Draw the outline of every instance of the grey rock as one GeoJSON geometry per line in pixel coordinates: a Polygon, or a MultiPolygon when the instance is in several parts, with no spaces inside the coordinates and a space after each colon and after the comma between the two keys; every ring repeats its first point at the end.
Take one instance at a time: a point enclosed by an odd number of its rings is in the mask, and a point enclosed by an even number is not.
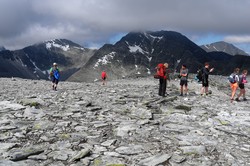
{"type": "Polygon", "coordinates": [[[142,153],[144,151],[144,147],[141,145],[132,145],[128,146],[123,146],[119,147],[116,149],[114,150],[120,154],[127,155],[134,155],[140,153],[142,153]]]}
{"type": "Polygon", "coordinates": [[[20,166],[20,164],[9,160],[0,160],[0,166],[20,166]]]}
{"type": "Polygon", "coordinates": [[[183,151],[183,154],[190,155],[195,154],[202,155],[206,153],[206,149],[205,146],[182,146],[184,147],[179,147],[179,149],[183,151]]]}
{"type": "Polygon", "coordinates": [[[69,161],[69,162],[73,162],[74,161],[82,158],[88,155],[89,155],[90,151],[91,153],[90,149],[84,149],[80,151],[73,155],[69,161]]]}
{"type": "Polygon", "coordinates": [[[142,166],[156,166],[162,164],[167,164],[167,162],[171,157],[173,155],[165,154],[159,154],[154,156],[141,160],[138,164],[142,166]]]}
{"type": "Polygon", "coordinates": [[[19,149],[11,149],[9,152],[9,154],[10,160],[14,161],[18,161],[21,160],[26,159],[30,156],[33,155],[37,155],[45,151],[44,150],[44,149],[40,147],[27,147],[29,148],[19,149]]]}

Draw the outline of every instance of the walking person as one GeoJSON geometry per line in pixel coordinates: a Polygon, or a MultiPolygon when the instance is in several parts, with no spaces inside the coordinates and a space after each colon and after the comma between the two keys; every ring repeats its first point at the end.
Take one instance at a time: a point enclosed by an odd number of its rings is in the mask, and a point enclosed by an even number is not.
{"type": "Polygon", "coordinates": [[[188,83],[188,70],[186,66],[187,65],[182,65],[182,68],[180,70],[180,96],[183,96],[183,93],[186,97],[188,91],[188,87],[187,89],[188,83]],[[183,88],[184,85],[184,89],[183,88]],[[184,91],[184,94],[183,92],[184,91]]]}
{"type": "Polygon", "coordinates": [[[102,71],[101,75],[102,81],[102,85],[105,85],[106,83],[107,75],[105,71],[102,71]]]}
{"type": "Polygon", "coordinates": [[[204,67],[202,69],[202,82],[201,95],[204,95],[204,90],[205,92],[205,94],[208,95],[208,94],[209,80],[208,82],[209,75],[212,71],[213,73],[214,68],[209,69],[211,68],[209,68],[210,66],[208,62],[206,62],[204,67]]]}
{"type": "Polygon", "coordinates": [[[52,83],[52,89],[56,91],[57,90],[57,86],[59,81],[60,75],[60,71],[57,65],[57,63],[53,63],[53,67],[51,67],[50,72],[50,76],[52,83]]]}
{"type": "Polygon", "coordinates": [[[166,91],[166,83],[167,81],[166,70],[168,67],[168,63],[162,64],[164,63],[161,63],[157,65],[157,75],[159,75],[159,96],[165,97],[166,91]]]}
{"type": "Polygon", "coordinates": [[[243,70],[242,74],[239,76],[239,85],[238,83],[240,90],[240,92],[235,100],[238,101],[240,101],[239,97],[240,98],[243,94],[243,101],[247,101],[245,94],[246,92],[245,88],[245,84],[247,83],[246,77],[248,72],[247,70],[243,70]]]}
{"type": "Polygon", "coordinates": [[[239,78],[239,73],[240,69],[239,68],[235,68],[233,73],[229,76],[230,85],[231,89],[231,103],[234,99],[234,97],[238,88],[239,78]]]}

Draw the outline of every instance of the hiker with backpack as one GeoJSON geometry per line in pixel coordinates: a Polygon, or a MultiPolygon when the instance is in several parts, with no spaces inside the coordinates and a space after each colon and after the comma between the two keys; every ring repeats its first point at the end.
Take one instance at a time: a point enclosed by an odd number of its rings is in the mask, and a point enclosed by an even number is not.
{"type": "Polygon", "coordinates": [[[238,83],[240,90],[240,92],[235,100],[236,101],[240,101],[239,97],[240,98],[243,94],[243,101],[247,101],[245,94],[246,93],[245,88],[245,86],[244,86],[247,82],[246,78],[248,71],[247,70],[243,70],[242,74],[239,76],[239,85],[238,83]]]}
{"type": "Polygon", "coordinates": [[[58,67],[57,68],[57,63],[53,63],[53,67],[51,67],[50,72],[50,76],[52,83],[52,89],[56,91],[57,90],[57,86],[59,81],[60,75],[60,71],[58,67]]]}
{"type": "Polygon", "coordinates": [[[208,91],[209,83],[208,78],[210,73],[213,72],[214,68],[210,68],[212,69],[208,68],[210,67],[210,64],[207,62],[206,62],[204,67],[201,69],[202,77],[202,84],[201,95],[204,95],[204,90],[205,92],[205,94],[208,95],[208,91]]]}
{"type": "Polygon", "coordinates": [[[180,70],[180,96],[183,96],[183,86],[185,87],[184,90],[184,95],[187,95],[188,87],[187,89],[188,83],[188,70],[186,66],[187,65],[182,65],[182,68],[180,70]]]}
{"type": "Polygon", "coordinates": [[[106,83],[107,75],[105,71],[102,71],[101,76],[102,81],[102,85],[105,85],[106,83]]]}
{"type": "Polygon", "coordinates": [[[233,73],[230,75],[228,79],[229,79],[231,90],[232,91],[231,94],[231,103],[234,99],[234,97],[238,88],[239,78],[239,73],[240,69],[239,68],[235,68],[233,73]]]}
{"type": "Polygon", "coordinates": [[[159,78],[159,93],[158,91],[159,96],[165,97],[166,91],[167,75],[166,77],[167,72],[166,74],[166,70],[168,67],[168,63],[162,64],[164,63],[159,63],[161,64],[158,64],[156,68],[157,70],[157,75],[159,78]]]}

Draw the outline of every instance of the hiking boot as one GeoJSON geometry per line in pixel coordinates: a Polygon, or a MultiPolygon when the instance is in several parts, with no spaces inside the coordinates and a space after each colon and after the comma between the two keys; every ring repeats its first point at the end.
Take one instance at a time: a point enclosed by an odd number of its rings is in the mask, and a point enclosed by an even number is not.
{"type": "Polygon", "coordinates": [[[243,98],[243,101],[247,101],[247,99],[245,98],[243,98]]]}
{"type": "Polygon", "coordinates": [[[240,101],[239,98],[236,98],[235,101],[239,102],[240,101]]]}
{"type": "Polygon", "coordinates": [[[182,92],[179,96],[183,96],[182,92]]]}

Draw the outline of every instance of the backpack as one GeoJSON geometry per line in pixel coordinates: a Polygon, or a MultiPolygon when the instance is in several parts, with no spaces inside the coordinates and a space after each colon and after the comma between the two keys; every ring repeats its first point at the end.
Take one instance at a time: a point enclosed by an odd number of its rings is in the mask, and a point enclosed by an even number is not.
{"type": "Polygon", "coordinates": [[[154,76],[155,79],[163,78],[165,76],[165,72],[166,68],[165,68],[164,64],[160,63],[159,65],[158,63],[156,70],[157,68],[157,71],[155,75],[154,76]]]}
{"type": "Polygon", "coordinates": [[[57,69],[53,70],[53,74],[56,79],[59,79],[60,77],[59,71],[60,70],[57,69]]]}
{"type": "Polygon", "coordinates": [[[228,78],[229,82],[233,84],[236,83],[235,76],[236,76],[233,72],[228,78]]]}
{"type": "Polygon", "coordinates": [[[199,83],[200,82],[202,81],[203,70],[202,68],[200,69],[198,69],[196,77],[199,83]]]}

